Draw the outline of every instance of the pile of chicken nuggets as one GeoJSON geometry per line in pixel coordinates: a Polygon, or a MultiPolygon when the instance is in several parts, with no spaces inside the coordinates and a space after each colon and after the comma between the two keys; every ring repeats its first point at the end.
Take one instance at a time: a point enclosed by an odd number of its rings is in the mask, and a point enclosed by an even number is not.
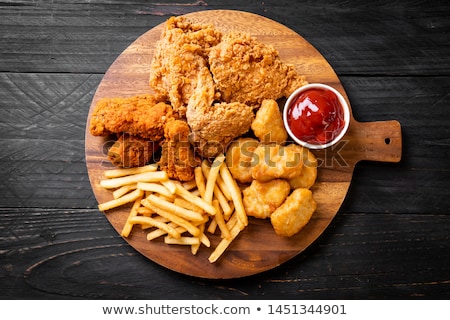
{"type": "Polygon", "coordinates": [[[307,84],[305,78],[297,73],[293,66],[283,63],[274,47],[262,43],[247,34],[236,32],[222,33],[211,25],[193,23],[182,17],[172,17],[168,21],[154,52],[149,79],[151,92],[130,97],[115,97],[102,99],[96,104],[91,116],[90,131],[93,136],[116,136],[117,142],[109,149],[108,156],[112,163],[119,167],[137,167],[156,161],[161,170],[166,171],[170,179],[189,181],[194,178],[194,170],[205,159],[212,159],[220,154],[226,154],[226,163],[233,177],[241,187],[244,206],[248,216],[270,220],[277,235],[291,237],[307,224],[317,207],[310,189],[314,184],[317,176],[317,159],[309,150],[296,144],[289,144],[277,100],[288,96],[299,87],[307,84]]]}

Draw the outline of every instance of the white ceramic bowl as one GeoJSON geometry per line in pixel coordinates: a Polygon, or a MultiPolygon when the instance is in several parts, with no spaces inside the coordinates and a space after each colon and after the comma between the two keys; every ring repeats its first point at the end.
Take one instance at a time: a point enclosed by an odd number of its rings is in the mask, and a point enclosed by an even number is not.
{"type": "Polygon", "coordinates": [[[292,139],[297,143],[301,145],[310,149],[322,149],[327,148],[335,144],[343,138],[347,131],[350,123],[350,110],[348,105],[346,101],[342,95],[337,90],[330,86],[324,84],[316,83],[312,83],[299,88],[290,95],[287,100],[284,107],[283,112],[283,120],[285,128],[292,139]],[[343,109],[344,125],[341,131],[337,134],[333,140],[326,143],[322,144],[309,143],[298,138],[292,131],[288,123],[288,110],[290,106],[300,94],[311,89],[317,89],[328,90],[334,93],[337,97],[339,102],[343,109]]]}

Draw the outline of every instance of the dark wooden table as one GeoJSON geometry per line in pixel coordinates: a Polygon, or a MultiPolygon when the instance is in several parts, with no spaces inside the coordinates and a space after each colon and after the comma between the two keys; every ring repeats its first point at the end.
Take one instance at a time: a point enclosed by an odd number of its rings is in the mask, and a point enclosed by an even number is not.
{"type": "Polygon", "coordinates": [[[295,1],[277,0],[255,1],[190,1],[181,0],[156,3],[120,0],[99,1],[7,1],[0,4],[0,299],[70,299],[74,298],[131,299],[344,299],[450,298],[450,129],[450,7],[447,1],[345,1],[295,1]],[[354,115],[358,121],[399,120],[403,134],[403,157],[399,164],[366,162],[358,164],[347,196],[335,219],[318,240],[305,251],[281,266],[264,273],[238,280],[208,280],[190,277],[166,269],[141,256],[118,235],[97,207],[87,174],[84,152],[84,138],[87,114],[93,95],[105,72],[118,55],[140,35],[174,15],[209,9],[233,9],[256,13],[282,23],[299,33],[317,48],[335,69],[351,101],[354,115]]]}

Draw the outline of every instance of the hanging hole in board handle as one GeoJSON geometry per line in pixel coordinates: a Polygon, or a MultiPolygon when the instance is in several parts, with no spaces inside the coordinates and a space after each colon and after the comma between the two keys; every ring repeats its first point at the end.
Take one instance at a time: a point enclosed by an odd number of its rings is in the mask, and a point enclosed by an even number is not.
{"type": "Polygon", "coordinates": [[[354,135],[356,137],[350,139],[353,150],[356,152],[357,161],[363,160],[389,162],[398,162],[401,160],[402,152],[402,139],[401,126],[399,122],[395,120],[368,122],[360,122],[353,120],[351,127],[350,135],[354,135]]]}

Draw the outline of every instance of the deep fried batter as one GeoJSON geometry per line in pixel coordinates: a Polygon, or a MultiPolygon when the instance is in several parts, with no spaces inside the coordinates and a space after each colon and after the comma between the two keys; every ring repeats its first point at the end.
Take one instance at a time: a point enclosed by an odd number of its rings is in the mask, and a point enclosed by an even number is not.
{"type": "Polygon", "coordinates": [[[162,151],[161,158],[158,164],[162,170],[168,173],[169,178],[184,181],[188,181],[194,179],[194,168],[200,165],[199,160],[195,158],[193,150],[188,140],[188,136],[190,131],[186,122],[181,120],[173,120],[166,123],[165,130],[165,139],[162,145],[162,151]]]}
{"type": "Polygon", "coordinates": [[[228,147],[226,154],[226,163],[234,179],[235,179],[241,183],[249,183],[253,181],[252,174],[252,166],[256,164],[253,157],[253,153],[259,144],[259,141],[255,139],[247,137],[246,139],[241,137],[231,143],[228,147]]]}
{"type": "Polygon", "coordinates": [[[214,157],[220,153],[224,153],[228,145],[233,139],[245,133],[250,129],[254,116],[253,109],[249,106],[239,102],[231,103],[219,103],[213,104],[214,98],[214,85],[209,71],[206,67],[201,69],[198,75],[197,84],[196,88],[189,101],[186,114],[187,121],[192,131],[190,141],[194,144],[196,152],[206,158],[214,157]]]}
{"type": "Polygon", "coordinates": [[[266,144],[268,145],[261,144],[254,150],[254,157],[257,162],[252,168],[252,178],[261,181],[269,181],[278,178],[291,179],[300,175],[303,167],[302,154],[304,149],[300,146],[295,144],[291,144],[287,146],[281,146],[277,144],[266,144]]]}
{"type": "Polygon", "coordinates": [[[252,181],[251,185],[243,190],[243,202],[245,210],[248,216],[264,219],[270,217],[273,212],[283,203],[290,192],[290,185],[286,180],[280,179],[275,179],[267,182],[260,182],[256,180],[252,181]]]}
{"type": "Polygon", "coordinates": [[[161,102],[162,97],[158,96],[146,94],[125,98],[105,98],[100,100],[95,106],[90,123],[90,131],[93,136],[101,136],[118,133],[127,133],[154,141],[158,141],[162,139],[164,135],[164,126],[167,120],[173,117],[171,106],[161,102]]]}
{"type": "Polygon", "coordinates": [[[111,147],[108,152],[108,158],[114,165],[126,168],[143,166],[152,161],[154,152],[160,147],[156,142],[150,140],[127,134],[122,134],[118,139],[111,147]]]}
{"type": "Polygon", "coordinates": [[[252,123],[251,127],[256,137],[263,143],[268,144],[273,143],[282,144],[286,142],[287,137],[287,133],[284,127],[282,116],[277,101],[270,99],[265,99],[256,113],[255,119],[252,123]]]}
{"type": "Polygon", "coordinates": [[[302,159],[303,157],[303,167],[301,172],[299,176],[289,179],[290,184],[292,189],[301,188],[305,188],[309,189],[313,186],[316,180],[317,176],[317,169],[318,163],[317,159],[311,151],[306,148],[303,148],[302,159]]]}
{"type": "Polygon", "coordinates": [[[313,198],[312,193],[309,189],[299,188],[293,191],[287,198],[284,203],[273,212],[271,216],[271,222],[274,229],[277,234],[282,236],[291,237],[300,231],[310,220],[317,206],[313,198]]]}
{"type": "Polygon", "coordinates": [[[188,102],[196,86],[197,75],[200,69],[207,66],[207,50],[211,47],[219,43],[222,34],[211,25],[193,24],[183,17],[171,17],[167,22],[166,27],[162,34],[161,38],[158,42],[155,49],[155,54],[151,63],[150,86],[157,92],[168,97],[176,114],[184,116],[188,102]]]}
{"type": "Polygon", "coordinates": [[[239,102],[251,105],[260,105],[264,99],[271,99],[276,100],[282,97],[290,95],[295,89],[308,83],[304,77],[297,74],[293,66],[283,63],[280,58],[278,52],[273,46],[264,44],[249,35],[244,33],[231,32],[222,36],[221,42],[210,50],[209,57],[210,68],[217,88],[222,94],[221,99],[227,102],[239,102]]]}

